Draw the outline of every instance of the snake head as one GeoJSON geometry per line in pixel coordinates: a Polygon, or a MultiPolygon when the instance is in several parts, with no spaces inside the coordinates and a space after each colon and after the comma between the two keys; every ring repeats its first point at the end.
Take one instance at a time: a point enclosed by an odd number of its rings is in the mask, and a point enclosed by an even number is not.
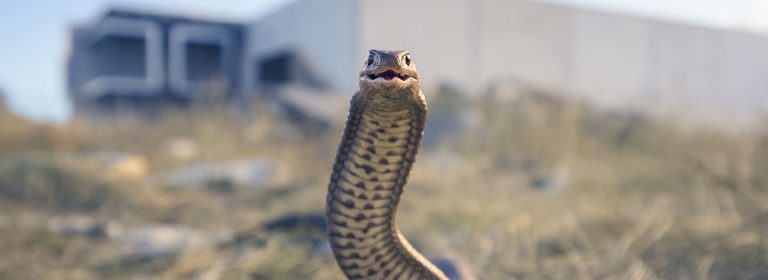
{"type": "Polygon", "coordinates": [[[361,90],[369,89],[392,90],[396,90],[412,88],[419,88],[419,79],[418,72],[414,63],[411,58],[411,54],[407,51],[398,51],[370,50],[369,54],[360,73],[359,84],[361,90]]]}

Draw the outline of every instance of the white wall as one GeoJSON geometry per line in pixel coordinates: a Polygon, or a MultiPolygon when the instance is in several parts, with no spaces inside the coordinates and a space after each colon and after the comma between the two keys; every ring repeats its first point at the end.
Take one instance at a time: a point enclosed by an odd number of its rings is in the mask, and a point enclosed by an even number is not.
{"type": "Polygon", "coordinates": [[[727,108],[741,113],[751,108],[758,108],[764,112],[768,112],[768,38],[751,34],[735,33],[727,33],[724,37],[725,44],[724,49],[724,64],[721,68],[723,82],[725,90],[720,94],[724,100],[721,104],[727,108]]]}
{"type": "Polygon", "coordinates": [[[654,64],[654,79],[649,82],[658,97],[658,101],[664,105],[665,110],[676,111],[683,115],[697,115],[708,110],[704,108],[714,105],[713,98],[721,94],[725,89],[720,77],[722,72],[721,66],[724,59],[722,33],[714,30],[694,28],[689,26],[656,23],[653,28],[652,60],[654,64]]]}
{"type": "Polygon", "coordinates": [[[313,0],[293,2],[275,13],[260,19],[251,25],[248,41],[249,50],[248,55],[248,62],[245,70],[249,85],[255,85],[254,80],[258,75],[255,70],[257,59],[286,50],[295,50],[307,63],[311,71],[330,83],[334,87],[347,91],[353,90],[349,85],[349,81],[357,81],[358,58],[350,55],[357,52],[357,0],[327,0],[321,1],[313,0]]]}
{"type": "Polygon", "coordinates": [[[479,8],[474,11],[478,20],[477,52],[467,56],[480,56],[480,90],[487,84],[500,80],[516,80],[541,88],[584,97],[593,102],[607,106],[639,108],[693,118],[706,117],[711,120],[744,120],[754,116],[756,111],[768,109],[768,49],[768,37],[732,31],[709,29],[645,18],[527,1],[480,0],[474,2],[479,8]]]}
{"type": "Polygon", "coordinates": [[[632,107],[698,117],[704,114],[727,120],[751,116],[758,110],[768,110],[768,36],[702,28],[652,19],[521,0],[395,0],[383,1],[361,0],[302,0],[256,23],[252,33],[252,55],[256,56],[283,48],[299,48],[335,87],[351,94],[357,87],[356,77],[369,48],[411,50],[421,73],[423,87],[428,91],[445,82],[459,86],[477,94],[496,81],[515,80],[550,91],[582,96],[593,102],[609,106],[632,107]]]}
{"type": "Polygon", "coordinates": [[[572,92],[579,95],[592,98],[597,102],[608,105],[645,105],[653,98],[649,94],[654,91],[649,83],[653,65],[651,59],[651,23],[646,20],[635,18],[577,10],[571,15],[571,28],[570,57],[569,64],[571,68],[568,78],[568,88],[572,92]]]}
{"type": "Polygon", "coordinates": [[[718,121],[743,121],[755,116],[756,111],[768,109],[768,79],[764,78],[768,70],[768,37],[732,31],[710,29],[620,15],[580,10],[574,14],[572,29],[573,34],[572,59],[573,75],[570,79],[570,91],[606,105],[642,107],[691,119],[701,118],[718,121]]]}
{"type": "Polygon", "coordinates": [[[477,7],[474,15],[476,31],[473,40],[477,46],[473,55],[479,69],[477,79],[473,86],[478,92],[489,84],[501,80],[514,80],[523,82],[531,86],[556,91],[563,90],[570,70],[567,66],[571,55],[570,17],[573,11],[559,6],[524,1],[483,0],[475,2],[477,7]]]}
{"type": "Polygon", "coordinates": [[[360,8],[360,47],[356,53],[361,68],[369,49],[402,50],[409,50],[420,72],[421,83],[427,95],[437,84],[445,82],[465,87],[474,77],[471,71],[476,68],[471,67],[472,59],[468,54],[472,52],[472,42],[468,41],[472,28],[469,21],[471,14],[467,12],[471,7],[471,1],[461,0],[417,1],[403,0],[373,1],[362,0],[360,8]]]}

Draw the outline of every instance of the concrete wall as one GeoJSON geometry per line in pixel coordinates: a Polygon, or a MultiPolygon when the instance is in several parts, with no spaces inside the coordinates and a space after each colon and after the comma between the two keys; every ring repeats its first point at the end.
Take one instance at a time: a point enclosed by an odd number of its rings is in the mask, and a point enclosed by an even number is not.
{"type": "Polygon", "coordinates": [[[563,7],[525,1],[481,0],[476,2],[477,7],[474,12],[474,38],[470,38],[476,43],[476,50],[469,55],[475,56],[479,75],[475,76],[476,82],[470,86],[477,93],[490,84],[502,80],[511,80],[521,82],[534,87],[555,91],[563,90],[566,86],[565,82],[571,73],[568,65],[571,54],[570,50],[571,46],[570,19],[574,11],[563,7]]]}
{"type": "Polygon", "coordinates": [[[223,22],[215,22],[126,10],[115,9],[107,12],[90,23],[73,28],[68,65],[68,87],[72,99],[95,100],[109,96],[162,98],[169,97],[184,99],[195,98],[195,94],[212,90],[211,85],[218,83],[225,94],[240,94],[241,75],[239,66],[242,60],[242,26],[223,22]]]}
{"type": "Polygon", "coordinates": [[[740,121],[754,115],[754,111],[767,109],[768,79],[761,77],[768,69],[768,37],[723,30],[717,30],[627,16],[581,10],[577,10],[572,17],[572,38],[570,67],[574,70],[568,81],[568,91],[607,105],[639,107],[694,118],[699,117],[740,121]]]}
{"type": "Polygon", "coordinates": [[[390,0],[388,1],[360,1],[360,47],[355,54],[359,61],[356,71],[361,69],[369,49],[409,50],[420,72],[422,87],[427,90],[432,89],[439,83],[449,83],[461,86],[469,84],[474,78],[473,72],[477,70],[474,59],[470,54],[473,53],[473,42],[469,40],[473,28],[470,22],[471,18],[472,1],[457,0],[424,1],[390,0]]]}
{"type": "Polygon", "coordinates": [[[276,12],[258,20],[251,25],[249,40],[248,44],[249,50],[245,76],[254,91],[258,86],[258,63],[273,56],[288,52],[292,52],[298,55],[311,72],[330,83],[335,88],[353,93],[354,87],[350,86],[350,81],[356,81],[358,63],[357,50],[358,27],[357,22],[357,0],[327,0],[325,1],[297,1],[276,12]]]}
{"type": "Polygon", "coordinates": [[[108,95],[158,95],[165,86],[165,77],[164,65],[165,55],[163,51],[162,29],[157,23],[146,19],[120,18],[108,17],[89,25],[77,28],[73,32],[73,37],[68,67],[68,77],[70,96],[76,99],[95,99],[108,95]]]}
{"type": "Polygon", "coordinates": [[[729,33],[724,36],[724,64],[721,69],[723,73],[722,79],[725,89],[720,95],[725,99],[721,104],[726,107],[740,111],[744,111],[745,107],[756,107],[764,112],[768,112],[768,60],[768,38],[751,34],[735,33],[729,33]]]}
{"type": "Polygon", "coordinates": [[[593,102],[607,106],[640,108],[696,118],[702,117],[742,120],[754,115],[755,111],[768,109],[768,80],[762,77],[768,68],[768,37],[732,31],[710,29],[632,16],[526,1],[479,0],[476,7],[477,52],[468,54],[479,56],[479,83],[469,86],[477,91],[494,81],[511,80],[562,93],[582,96],[593,102]]]}
{"type": "Polygon", "coordinates": [[[626,105],[647,104],[651,94],[655,91],[650,79],[653,69],[661,65],[653,64],[651,51],[654,43],[651,37],[652,23],[647,20],[619,15],[580,10],[576,10],[569,15],[570,27],[569,57],[568,64],[569,71],[566,82],[566,90],[582,96],[590,98],[599,103],[610,105],[626,105]]]}
{"type": "Polygon", "coordinates": [[[210,24],[190,23],[175,23],[168,30],[168,81],[173,93],[179,96],[193,98],[199,94],[240,93],[240,82],[241,78],[240,65],[242,61],[242,40],[239,35],[230,28],[210,24]]]}
{"type": "Polygon", "coordinates": [[[263,56],[284,49],[294,49],[306,55],[311,65],[325,74],[336,88],[351,93],[356,87],[356,75],[369,49],[409,49],[422,75],[422,85],[428,92],[442,82],[456,85],[473,93],[480,93],[490,85],[502,81],[513,81],[555,92],[580,96],[599,104],[615,107],[631,107],[697,117],[707,115],[727,119],[749,118],[758,110],[768,110],[768,79],[763,77],[768,71],[768,36],[704,28],[646,18],[522,0],[403,0],[375,1],[331,0],[327,1],[301,0],[253,25],[251,48],[253,57],[263,56]]]}

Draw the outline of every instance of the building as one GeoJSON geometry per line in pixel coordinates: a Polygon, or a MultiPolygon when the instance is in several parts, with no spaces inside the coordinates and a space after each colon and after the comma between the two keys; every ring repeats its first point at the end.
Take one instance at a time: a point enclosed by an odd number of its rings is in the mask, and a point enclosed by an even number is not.
{"type": "Polygon", "coordinates": [[[654,19],[525,0],[391,0],[387,1],[343,0],[297,0],[275,12],[246,24],[226,23],[114,10],[75,30],[70,65],[70,91],[76,104],[109,103],[117,99],[155,100],[159,98],[186,100],[211,89],[206,86],[223,84],[227,95],[270,93],[280,98],[283,87],[336,92],[351,95],[357,88],[357,74],[369,49],[409,49],[421,73],[422,85],[427,95],[446,84],[470,94],[481,94],[494,85],[512,83],[550,92],[577,96],[601,105],[673,113],[686,117],[734,120],[749,119],[768,109],[768,80],[763,77],[768,70],[768,36],[738,31],[706,28],[654,19]]]}
{"type": "Polygon", "coordinates": [[[213,93],[227,97],[242,93],[242,65],[245,27],[241,24],[164,15],[121,9],[112,9],[93,21],[73,29],[68,66],[68,88],[77,114],[113,114],[123,112],[143,112],[159,106],[185,104],[197,98],[206,98],[213,93]]]}
{"type": "MultiPolygon", "coordinates": [[[[248,60],[258,64],[246,69],[247,85],[258,86],[268,78],[273,65],[257,63],[287,56],[298,56],[305,66],[333,87],[350,94],[356,89],[356,76],[369,49],[409,49],[421,72],[422,84],[427,95],[441,84],[454,85],[471,94],[483,93],[492,84],[512,82],[551,92],[578,96],[605,106],[649,110],[695,118],[746,120],[768,109],[768,51],[768,36],[738,31],[712,29],[654,19],[525,0],[427,0],[413,1],[299,0],[274,13],[253,22],[249,29],[248,60]]],[[[296,67],[284,61],[285,69],[296,67]]]]}

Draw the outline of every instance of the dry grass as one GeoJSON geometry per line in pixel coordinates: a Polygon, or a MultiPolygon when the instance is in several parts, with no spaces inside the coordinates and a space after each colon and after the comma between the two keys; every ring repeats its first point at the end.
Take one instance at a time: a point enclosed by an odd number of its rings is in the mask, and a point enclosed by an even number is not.
{"type": "MultiPolygon", "coordinates": [[[[599,111],[574,101],[529,93],[513,100],[474,100],[474,118],[482,124],[457,134],[452,131],[422,150],[401,205],[399,224],[415,246],[429,256],[449,256],[467,263],[483,279],[768,279],[768,136],[758,131],[737,133],[677,126],[640,115],[599,111]]],[[[252,116],[234,115],[223,110],[206,108],[187,113],[171,113],[152,125],[128,121],[108,124],[74,122],[59,126],[41,126],[3,115],[0,121],[0,278],[16,279],[191,278],[212,279],[338,279],[342,277],[329,254],[323,252],[322,233],[310,230],[270,232],[259,229],[262,222],[291,213],[322,213],[328,173],[341,127],[321,135],[303,135],[299,129],[262,109],[252,116]],[[125,255],[109,237],[66,236],[47,230],[50,217],[73,214],[86,215],[100,222],[118,222],[126,228],[149,224],[169,224],[193,227],[214,235],[229,231],[247,239],[188,250],[174,255],[148,257],[125,255]],[[176,189],[159,179],[171,169],[194,162],[212,162],[255,156],[269,160],[274,166],[270,180],[262,185],[227,188],[176,189]],[[101,167],[85,160],[83,155],[100,150],[127,151],[147,158],[150,174],[137,178],[113,177],[101,167]],[[193,158],[181,159],[169,155],[167,143],[180,137],[197,143],[199,150],[193,158]]],[[[458,114],[455,95],[433,96],[431,121],[458,114]]]]}

